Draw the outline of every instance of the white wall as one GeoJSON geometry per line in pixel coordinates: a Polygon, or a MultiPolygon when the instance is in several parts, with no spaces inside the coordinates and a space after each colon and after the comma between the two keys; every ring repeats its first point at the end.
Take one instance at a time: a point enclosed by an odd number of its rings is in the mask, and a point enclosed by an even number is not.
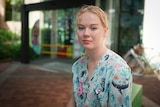
{"type": "Polygon", "coordinates": [[[144,16],[143,32],[143,41],[144,47],[154,48],[160,52],[160,0],[145,0],[144,16]]]}
{"type": "Polygon", "coordinates": [[[24,4],[30,4],[42,2],[44,0],[24,0],[24,4]]]}
{"type": "Polygon", "coordinates": [[[21,22],[19,21],[7,21],[6,23],[9,29],[13,32],[19,35],[21,35],[21,22]]]}

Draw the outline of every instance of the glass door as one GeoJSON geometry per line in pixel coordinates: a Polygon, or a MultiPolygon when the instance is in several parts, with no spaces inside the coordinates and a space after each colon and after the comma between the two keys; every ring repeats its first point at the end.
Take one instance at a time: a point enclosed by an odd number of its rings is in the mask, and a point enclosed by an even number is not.
{"type": "Polygon", "coordinates": [[[142,41],[142,32],[143,16],[144,4],[144,0],[120,0],[120,5],[119,22],[119,30],[118,45],[119,43],[118,47],[118,51],[120,55],[124,55],[129,49],[135,45],[135,44],[143,42],[142,41]]]}

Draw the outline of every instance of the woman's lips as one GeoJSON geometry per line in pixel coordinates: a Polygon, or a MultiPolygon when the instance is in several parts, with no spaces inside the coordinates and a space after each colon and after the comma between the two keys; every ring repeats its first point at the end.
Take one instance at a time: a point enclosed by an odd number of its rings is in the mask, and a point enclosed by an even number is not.
{"type": "Polygon", "coordinates": [[[92,41],[88,40],[83,40],[84,45],[85,44],[88,44],[92,41]]]}

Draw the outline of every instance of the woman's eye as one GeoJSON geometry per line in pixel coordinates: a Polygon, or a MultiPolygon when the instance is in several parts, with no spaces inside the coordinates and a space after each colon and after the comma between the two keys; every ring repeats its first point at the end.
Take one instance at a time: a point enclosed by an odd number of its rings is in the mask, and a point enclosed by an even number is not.
{"type": "Polygon", "coordinates": [[[96,27],[92,27],[91,30],[96,30],[97,28],[96,27]]]}
{"type": "Polygon", "coordinates": [[[80,30],[86,29],[83,27],[78,27],[79,31],[80,30]]]}

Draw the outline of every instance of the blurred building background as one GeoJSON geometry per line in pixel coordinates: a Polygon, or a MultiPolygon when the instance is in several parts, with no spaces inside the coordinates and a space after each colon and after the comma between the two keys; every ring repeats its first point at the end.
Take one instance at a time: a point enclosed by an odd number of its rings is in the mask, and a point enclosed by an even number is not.
{"type": "Polygon", "coordinates": [[[31,47],[34,52],[38,56],[37,58],[47,57],[51,59],[55,59],[59,58],[64,59],[71,59],[71,60],[76,58],[83,52],[83,48],[79,45],[76,34],[74,33],[75,29],[75,16],[76,12],[81,6],[85,4],[89,4],[96,5],[100,7],[108,14],[109,34],[108,42],[107,46],[122,56],[132,47],[137,43],[141,43],[148,47],[154,47],[158,49],[159,39],[158,25],[159,21],[158,20],[160,16],[158,12],[160,3],[159,0],[151,0],[153,1],[147,0],[86,0],[86,3],[84,2],[78,5],[74,5],[75,2],[72,0],[65,1],[61,0],[0,0],[0,29],[8,29],[15,33],[21,37],[22,37],[20,44],[21,44],[20,52],[21,62],[28,63],[33,60],[30,54],[31,54],[26,47],[31,47]],[[57,1],[64,3],[59,4],[55,4],[53,9],[49,9],[45,4],[43,6],[45,7],[39,7],[42,3],[52,3],[57,1]],[[64,5],[70,4],[68,8],[64,5]],[[29,42],[28,45],[25,41],[29,42]],[[34,8],[35,5],[37,8],[34,8]]]}

